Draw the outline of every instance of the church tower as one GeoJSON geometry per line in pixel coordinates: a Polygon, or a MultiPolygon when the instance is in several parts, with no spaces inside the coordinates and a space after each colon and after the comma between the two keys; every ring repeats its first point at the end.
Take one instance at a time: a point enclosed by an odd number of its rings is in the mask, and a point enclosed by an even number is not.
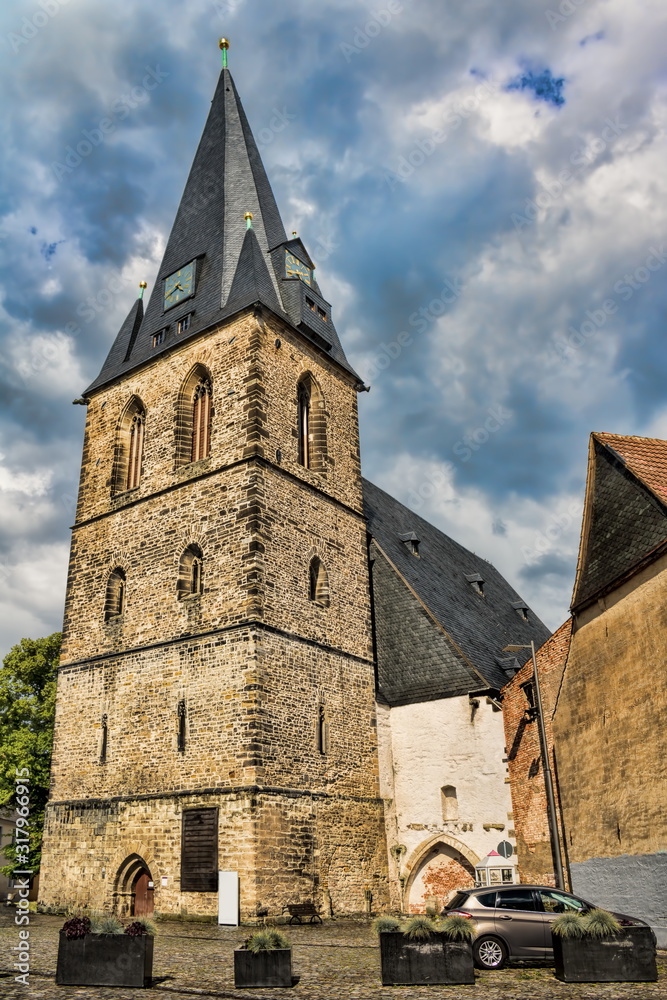
{"type": "Polygon", "coordinates": [[[241,917],[251,920],[261,909],[278,915],[286,904],[314,900],[323,912],[352,913],[387,905],[387,858],[379,785],[366,527],[363,516],[356,397],[363,384],[346,359],[308,252],[297,235],[287,238],[258,150],[226,62],[223,39],[223,70],[148,305],[134,303],[96,379],[86,392],[87,414],[77,512],[69,568],[50,795],[44,839],[40,897],[47,904],[113,908],[119,913],[217,914],[217,870],[239,873],[241,917]]]}

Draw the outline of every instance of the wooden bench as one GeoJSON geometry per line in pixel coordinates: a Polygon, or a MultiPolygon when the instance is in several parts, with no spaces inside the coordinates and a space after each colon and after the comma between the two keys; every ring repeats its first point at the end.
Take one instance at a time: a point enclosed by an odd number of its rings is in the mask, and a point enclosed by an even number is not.
{"type": "Polygon", "coordinates": [[[289,924],[296,922],[302,924],[302,917],[310,917],[310,924],[318,921],[322,924],[322,920],[314,903],[308,902],[309,903],[289,904],[283,908],[283,912],[288,911],[290,915],[289,924]]]}

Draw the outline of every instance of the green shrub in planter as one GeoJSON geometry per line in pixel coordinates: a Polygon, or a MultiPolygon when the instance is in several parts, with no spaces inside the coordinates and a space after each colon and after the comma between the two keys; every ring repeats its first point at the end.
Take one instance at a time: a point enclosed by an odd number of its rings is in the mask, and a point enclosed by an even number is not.
{"type": "Polygon", "coordinates": [[[107,915],[93,915],[93,918],[75,916],[66,921],[60,933],[57,963],[56,983],[60,985],[81,986],[107,986],[150,987],[152,979],[153,951],[153,935],[148,932],[143,922],[138,921],[123,930],[120,922],[107,915]]]}
{"type": "Polygon", "coordinates": [[[288,939],[276,929],[264,929],[253,934],[245,943],[244,948],[234,950],[234,964],[235,986],[249,988],[274,987],[292,987],[291,947],[288,939]]]}
{"type": "Polygon", "coordinates": [[[657,972],[655,948],[656,939],[650,927],[640,923],[624,925],[611,914],[601,909],[595,909],[586,914],[562,914],[551,925],[556,978],[566,982],[618,982],[657,981],[657,972]]]}
{"type": "Polygon", "coordinates": [[[375,921],[375,927],[379,934],[383,985],[416,984],[473,984],[474,978],[471,939],[474,935],[474,927],[471,921],[458,917],[449,917],[437,924],[427,916],[415,916],[406,921],[401,927],[394,917],[382,917],[375,921]]]}
{"type": "Polygon", "coordinates": [[[436,925],[430,917],[418,915],[409,919],[402,928],[403,933],[410,941],[428,941],[437,931],[436,925]]]}
{"type": "Polygon", "coordinates": [[[476,934],[474,922],[468,918],[454,915],[445,917],[440,924],[438,928],[448,939],[472,942],[476,934]]]}
{"type": "Polygon", "coordinates": [[[95,934],[106,935],[121,935],[125,932],[123,925],[119,919],[113,915],[107,914],[93,914],[90,919],[90,932],[95,934]]]}
{"type": "Polygon", "coordinates": [[[373,928],[377,934],[393,932],[399,930],[400,926],[400,920],[392,915],[381,915],[374,921],[373,928]]]}

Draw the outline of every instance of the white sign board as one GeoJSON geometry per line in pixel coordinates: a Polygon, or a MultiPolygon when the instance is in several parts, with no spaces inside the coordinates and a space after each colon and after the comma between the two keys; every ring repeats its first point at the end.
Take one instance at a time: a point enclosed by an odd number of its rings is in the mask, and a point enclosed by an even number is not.
{"type": "Polygon", "coordinates": [[[230,872],[218,871],[218,892],[219,896],[218,907],[218,924],[239,926],[239,879],[238,872],[230,872]]]}

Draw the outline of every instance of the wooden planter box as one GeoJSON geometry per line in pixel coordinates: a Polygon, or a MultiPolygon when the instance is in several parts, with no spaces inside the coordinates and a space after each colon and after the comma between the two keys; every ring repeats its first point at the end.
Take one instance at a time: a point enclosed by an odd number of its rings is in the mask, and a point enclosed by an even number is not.
{"type": "Polygon", "coordinates": [[[150,935],[141,936],[88,934],[81,938],[69,939],[60,931],[56,977],[58,985],[151,987],[154,937],[150,935]]]}
{"type": "Polygon", "coordinates": [[[284,987],[292,987],[291,948],[253,953],[245,949],[238,949],[234,951],[234,969],[235,987],[239,988],[284,987]]]}
{"type": "Polygon", "coordinates": [[[655,937],[650,927],[624,927],[618,935],[605,939],[584,938],[580,939],[565,939],[552,934],[556,977],[565,982],[636,982],[657,980],[656,953],[655,937]]]}
{"type": "Polygon", "coordinates": [[[382,979],[382,985],[420,984],[424,985],[437,984],[449,985],[458,984],[475,984],[474,969],[471,943],[466,941],[453,941],[442,933],[434,933],[428,941],[410,941],[400,932],[380,933],[380,944],[382,979]]]}

